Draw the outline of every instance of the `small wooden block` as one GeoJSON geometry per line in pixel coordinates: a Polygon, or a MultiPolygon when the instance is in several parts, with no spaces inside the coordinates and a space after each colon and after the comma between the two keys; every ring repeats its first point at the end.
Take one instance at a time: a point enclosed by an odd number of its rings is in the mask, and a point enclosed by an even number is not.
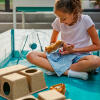
{"type": "Polygon", "coordinates": [[[1,91],[1,77],[5,75],[13,73],[24,69],[27,69],[28,67],[21,65],[13,65],[15,66],[11,66],[4,68],[0,69],[0,93],[1,91]]]}
{"type": "Polygon", "coordinates": [[[10,100],[14,100],[18,98],[22,97],[29,94],[29,90],[28,83],[26,77],[20,74],[17,73],[13,73],[8,75],[2,76],[1,81],[1,95],[6,98],[10,100]]]}
{"type": "Polygon", "coordinates": [[[55,90],[47,90],[49,91],[42,92],[38,94],[38,99],[41,100],[65,100],[65,96],[62,94],[55,90]]]}
{"type": "Polygon", "coordinates": [[[28,67],[21,65],[13,65],[15,66],[11,66],[4,68],[0,69],[0,77],[4,75],[11,74],[9,73],[15,72],[28,68],[28,67]]]}
{"type": "Polygon", "coordinates": [[[30,68],[23,70],[19,72],[21,74],[26,76],[28,80],[30,91],[30,92],[35,93],[33,92],[37,92],[46,88],[47,88],[46,85],[45,80],[43,74],[44,73],[40,70],[35,69],[31,68],[30,68]]]}

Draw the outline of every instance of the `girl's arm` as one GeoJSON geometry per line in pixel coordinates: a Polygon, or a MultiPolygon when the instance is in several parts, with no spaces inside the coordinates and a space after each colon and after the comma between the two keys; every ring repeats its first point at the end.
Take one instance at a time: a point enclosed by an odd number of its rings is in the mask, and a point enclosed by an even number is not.
{"type": "Polygon", "coordinates": [[[55,43],[57,40],[59,32],[55,30],[54,29],[51,37],[50,44],[55,43]]]}
{"type": "Polygon", "coordinates": [[[78,48],[73,50],[73,52],[84,52],[93,51],[100,50],[100,41],[98,35],[98,33],[97,33],[94,25],[92,26],[87,30],[89,35],[90,35],[91,39],[93,44],[89,46],[82,48],[78,48]]]}
{"type": "Polygon", "coordinates": [[[92,26],[87,30],[89,35],[90,35],[92,41],[92,45],[82,48],[75,48],[69,51],[65,51],[61,54],[66,54],[75,53],[79,52],[77,53],[81,52],[79,53],[83,52],[87,52],[92,51],[100,50],[100,41],[98,35],[98,33],[97,33],[94,25],[92,26]]]}

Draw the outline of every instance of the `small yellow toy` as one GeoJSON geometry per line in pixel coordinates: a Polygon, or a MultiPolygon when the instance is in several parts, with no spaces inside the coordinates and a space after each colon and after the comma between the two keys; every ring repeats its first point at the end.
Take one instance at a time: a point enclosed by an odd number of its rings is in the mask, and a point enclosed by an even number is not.
{"type": "Polygon", "coordinates": [[[57,42],[49,46],[45,47],[45,51],[49,53],[53,52],[54,51],[63,46],[63,41],[59,40],[57,42]]]}
{"type": "Polygon", "coordinates": [[[63,83],[59,83],[61,84],[54,85],[50,87],[50,90],[54,89],[63,94],[65,94],[66,90],[65,85],[63,83]]]}

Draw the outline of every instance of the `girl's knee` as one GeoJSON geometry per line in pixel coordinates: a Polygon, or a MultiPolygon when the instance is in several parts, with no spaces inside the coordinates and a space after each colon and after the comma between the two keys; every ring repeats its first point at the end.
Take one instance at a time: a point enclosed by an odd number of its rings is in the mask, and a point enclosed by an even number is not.
{"type": "Polygon", "coordinates": [[[30,51],[32,52],[29,52],[26,56],[27,59],[31,59],[31,57],[36,55],[36,52],[34,51],[30,51]]]}
{"type": "Polygon", "coordinates": [[[100,57],[93,55],[91,55],[88,59],[91,65],[97,68],[99,65],[100,67],[100,57]]]}
{"type": "Polygon", "coordinates": [[[97,67],[100,66],[100,57],[96,56],[94,60],[95,60],[95,64],[97,67]]]}

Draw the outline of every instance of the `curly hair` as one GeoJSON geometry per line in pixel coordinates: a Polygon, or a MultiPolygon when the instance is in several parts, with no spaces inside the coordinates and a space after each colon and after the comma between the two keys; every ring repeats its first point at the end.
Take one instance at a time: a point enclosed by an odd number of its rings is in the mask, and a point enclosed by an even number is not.
{"type": "Polygon", "coordinates": [[[79,0],[56,0],[55,7],[55,9],[60,10],[66,13],[73,13],[74,11],[78,13],[80,12],[80,14],[82,10],[81,5],[81,1],[79,0]]]}
{"type": "Polygon", "coordinates": [[[78,17],[81,13],[82,12],[81,1],[79,0],[56,0],[55,6],[55,10],[57,10],[61,11],[65,13],[69,13],[69,14],[73,13],[74,15],[75,20],[79,18],[78,17]]]}

